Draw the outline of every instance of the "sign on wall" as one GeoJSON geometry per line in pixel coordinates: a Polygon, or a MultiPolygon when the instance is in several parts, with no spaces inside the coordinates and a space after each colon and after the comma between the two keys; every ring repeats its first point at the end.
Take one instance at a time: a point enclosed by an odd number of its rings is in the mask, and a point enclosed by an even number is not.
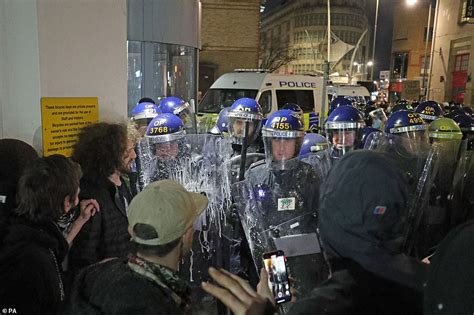
{"type": "Polygon", "coordinates": [[[473,18],[474,16],[474,0],[467,0],[466,6],[465,17],[466,18],[473,18]]]}
{"type": "Polygon", "coordinates": [[[45,157],[54,154],[61,154],[68,157],[72,155],[72,148],[82,127],[98,121],[98,97],[82,98],[49,98],[43,97],[41,100],[42,139],[43,145],[43,153],[45,157]]]}

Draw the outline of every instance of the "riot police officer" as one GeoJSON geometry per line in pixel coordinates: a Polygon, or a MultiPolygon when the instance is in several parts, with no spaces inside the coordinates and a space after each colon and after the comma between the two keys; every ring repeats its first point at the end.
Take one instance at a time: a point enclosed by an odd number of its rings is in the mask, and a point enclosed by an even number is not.
{"type": "Polygon", "coordinates": [[[323,136],[319,134],[313,133],[309,133],[304,136],[304,137],[299,154],[299,157],[303,158],[304,157],[311,153],[315,153],[320,151],[325,150],[328,148],[328,143],[327,139],[323,136]]]}
{"type": "Polygon", "coordinates": [[[167,97],[162,99],[159,104],[159,108],[162,113],[169,113],[178,116],[183,122],[186,130],[190,130],[193,126],[192,126],[194,118],[194,112],[192,107],[189,103],[178,97],[170,96],[172,97],[167,97]]]}
{"type": "Polygon", "coordinates": [[[130,120],[134,123],[141,136],[144,136],[149,123],[155,117],[161,112],[158,107],[158,106],[153,103],[149,102],[139,102],[133,109],[130,116],[130,120]]]}
{"type": "Polygon", "coordinates": [[[429,193],[429,201],[424,213],[418,234],[419,238],[417,245],[419,256],[424,257],[428,255],[434,246],[438,244],[455,224],[451,222],[452,220],[451,215],[454,213],[448,213],[449,194],[452,190],[454,176],[456,169],[463,135],[458,125],[451,118],[438,118],[429,125],[429,138],[432,145],[436,147],[438,153],[439,165],[437,170],[434,175],[434,180],[429,193]]]}
{"type": "Polygon", "coordinates": [[[299,291],[303,295],[327,276],[326,266],[318,244],[317,230],[317,213],[319,193],[320,179],[310,165],[301,161],[298,157],[304,137],[303,125],[295,113],[289,110],[280,110],[271,114],[262,130],[265,148],[266,159],[253,164],[247,172],[245,181],[238,184],[240,194],[236,198],[241,218],[256,266],[260,268],[263,252],[277,249],[284,250],[288,256],[288,264],[292,274],[296,279],[296,286],[299,291]]]}
{"type": "Polygon", "coordinates": [[[427,101],[422,102],[415,108],[415,112],[419,114],[421,118],[425,120],[425,122],[429,124],[430,123],[435,120],[439,117],[443,116],[444,111],[443,110],[439,103],[429,100],[427,101]]]}
{"type": "Polygon", "coordinates": [[[217,121],[214,127],[212,127],[209,131],[210,134],[217,135],[227,136],[228,134],[228,113],[231,107],[227,107],[222,109],[219,113],[217,121]]]}
{"type": "Polygon", "coordinates": [[[140,142],[138,155],[142,165],[140,172],[140,185],[142,189],[151,182],[164,179],[169,179],[172,172],[177,172],[178,160],[187,153],[186,146],[182,140],[186,133],[183,121],[177,116],[170,113],[164,113],[156,116],[150,123],[147,128],[144,140],[140,142]]]}
{"type": "Polygon", "coordinates": [[[333,99],[330,103],[329,111],[328,113],[330,114],[337,108],[344,106],[351,106],[353,105],[351,100],[343,96],[337,96],[337,97],[333,99]]]}
{"type": "Polygon", "coordinates": [[[240,154],[244,141],[247,146],[248,152],[260,152],[264,151],[259,138],[261,127],[261,122],[263,118],[261,107],[255,99],[249,98],[240,98],[232,104],[228,112],[228,118],[229,122],[228,129],[233,143],[234,155],[240,154]]]}
{"type": "Polygon", "coordinates": [[[343,106],[335,109],[331,112],[325,125],[326,132],[330,145],[330,156],[334,159],[340,158],[346,153],[359,147],[360,138],[362,129],[365,125],[364,120],[360,112],[355,108],[351,106],[343,106]]]}

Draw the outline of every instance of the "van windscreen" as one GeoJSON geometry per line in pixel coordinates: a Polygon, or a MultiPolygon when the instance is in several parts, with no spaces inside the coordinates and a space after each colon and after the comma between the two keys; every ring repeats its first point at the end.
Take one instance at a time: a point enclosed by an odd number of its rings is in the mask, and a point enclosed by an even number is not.
{"type": "Polygon", "coordinates": [[[314,107],[315,107],[313,90],[289,90],[277,89],[276,92],[278,108],[280,109],[282,107],[287,103],[294,103],[298,105],[302,108],[304,112],[314,112],[314,107]]]}
{"type": "Polygon", "coordinates": [[[209,89],[206,93],[204,97],[201,101],[198,106],[198,112],[203,113],[219,113],[223,108],[231,106],[236,100],[244,97],[256,99],[255,98],[259,90],[230,89],[209,89]]]}

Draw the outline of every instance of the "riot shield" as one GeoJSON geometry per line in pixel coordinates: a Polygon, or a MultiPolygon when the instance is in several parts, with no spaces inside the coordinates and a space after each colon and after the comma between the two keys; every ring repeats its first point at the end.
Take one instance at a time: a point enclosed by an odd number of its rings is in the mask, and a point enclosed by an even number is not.
{"type": "Polygon", "coordinates": [[[459,159],[453,178],[453,185],[448,200],[448,205],[450,217],[450,226],[451,228],[460,224],[470,219],[474,219],[474,151],[470,150],[467,150],[467,141],[464,140],[460,150],[459,159]]]}
{"type": "MultiPolygon", "coordinates": [[[[241,162],[241,155],[236,155],[225,162],[225,169],[227,174],[227,178],[229,182],[229,186],[239,181],[239,173],[241,162]]],[[[265,154],[261,153],[246,153],[245,167],[246,171],[252,164],[265,159],[265,154]]]]}
{"type": "Polygon", "coordinates": [[[392,158],[396,160],[401,170],[407,176],[409,187],[408,209],[409,208],[404,237],[404,252],[412,256],[419,258],[426,257],[427,253],[426,248],[427,241],[426,240],[425,223],[429,214],[429,208],[430,196],[439,167],[441,158],[440,146],[432,146],[427,142],[411,139],[401,136],[389,134],[384,135],[376,135],[368,143],[367,148],[377,151],[386,153],[392,158]]]}
{"type": "Polygon", "coordinates": [[[325,149],[327,150],[323,150],[316,152],[311,152],[299,157],[300,160],[311,165],[316,173],[319,174],[320,178],[326,178],[327,175],[333,164],[333,159],[331,159],[329,150],[325,149]]]}
{"type": "Polygon", "coordinates": [[[180,273],[182,277],[190,282],[193,290],[193,304],[196,309],[216,309],[217,303],[203,292],[200,288],[201,281],[211,281],[207,271],[210,266],[222,267],[223,257],[220,257],[222,245],[222,233],[225,223],[225,209],[229,208],[231,203],[230,194],[230,188],[226,180],[224,162],[229,160],[232,151],[229,138],[212,135],[194,134],[169,138],[167,142],[151,137],[141,139],[138,148],[138,156],[140,163],[139,174],[142,190],[151,182],[164,179],[171,179],[181,183],[188,190],[205,194],[209,200],[207,208],[194,224],[195,230],[192,252],[183,258],[180,268],[180,273]]]}
{"type": "Polygon", "coordinates": [[[274,172],[264,164],[248,171],[246,180],[237,183],[232,186],[232,192],[241,220],[254,263],[256,269],[258,270],[263,266],[262,253],[278,250],[283,250],[287,258],[287,262],[290,274],[295,280],[295,287],[302,297],[328,276],[328,269],[323,256],[317,231],[317,205],[319,180],[310,165],[297,160],[297,167],[292,170],[274,172]]]}

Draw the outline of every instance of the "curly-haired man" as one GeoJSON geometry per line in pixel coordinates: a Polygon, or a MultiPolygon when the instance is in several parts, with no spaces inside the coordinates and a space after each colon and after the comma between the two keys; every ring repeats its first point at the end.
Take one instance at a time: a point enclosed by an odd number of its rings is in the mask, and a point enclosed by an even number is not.
{"type": "Polygon", "coordinates": [[[84,174],[80,186],[81,190],[80,199],[96,199],[99,204],[101,212],[94,216],[82,229],[74,241],[70,254],[70,271],[74,272],[80,268],[109,257],[118,257],[128,255],[130,248],[127,217],[127,209],[131,199],[130,192],[121,175],[130,172],[131,165],[136,156],[134,149],[135,144],[127,138],[127,127],[123,124],[113,124],[102,122],[84,127],[79,135],[77,143],[74,145],[72,158],[81,165],[84,174]]]}

